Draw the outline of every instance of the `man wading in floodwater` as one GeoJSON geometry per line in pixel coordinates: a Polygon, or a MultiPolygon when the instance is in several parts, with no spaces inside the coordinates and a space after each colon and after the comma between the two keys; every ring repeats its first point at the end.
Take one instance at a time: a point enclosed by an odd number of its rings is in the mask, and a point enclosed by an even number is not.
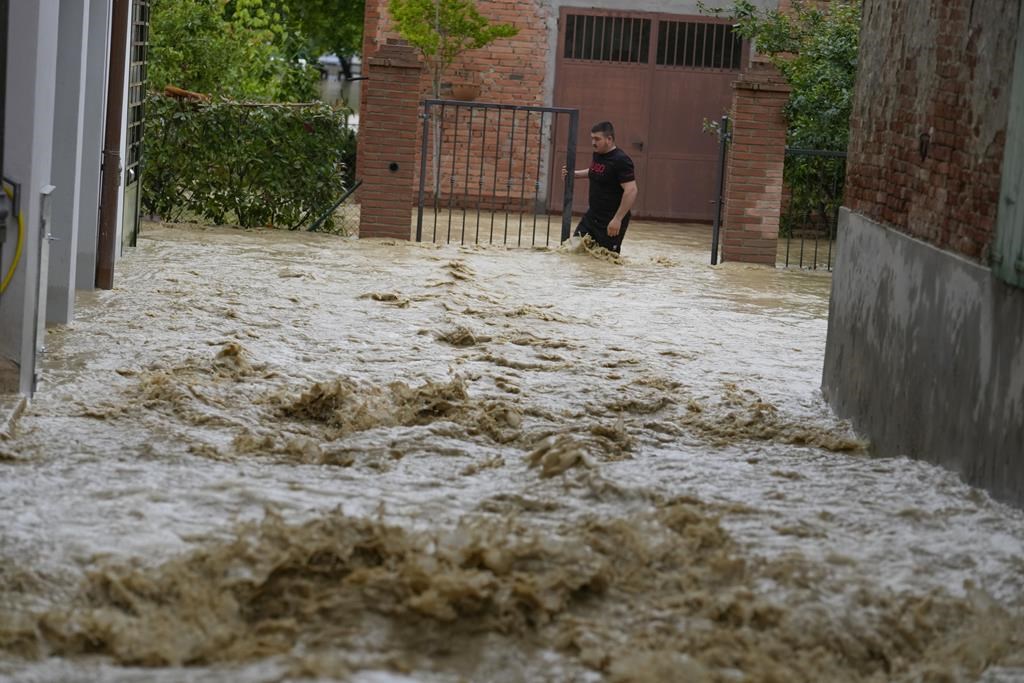
{"type": "MultiPolygon", "coordinates": [[[[634,203],[638,192],[632,159],[615,144],[614,128],[610,122],[604,121],[593,126],[591,130],[592,145],[595,151],[589,169],[574,170],[574,178],[590,178],[589,207],[576,229],[575,236],[590,235],[599,245],[615,253],[619,253],[630,219],[630,210],[634,203]]],[[[564,165],[562,169],[563,178],[567,176],[568,170],[564,165]]]]}

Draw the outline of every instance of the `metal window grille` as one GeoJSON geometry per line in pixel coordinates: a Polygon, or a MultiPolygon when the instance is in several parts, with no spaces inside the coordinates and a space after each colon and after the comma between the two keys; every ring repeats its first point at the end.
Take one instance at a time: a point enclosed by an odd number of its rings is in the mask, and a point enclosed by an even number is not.
{"type": "Polygon", "coordinates": [[[576,60],[648,64],[652,20],[629,17],[601,16],[569,14],[567,18],[564,51],[564,58],[576,60]]]}
{"type": "Polygon", "coordinates": [[[137,168],[141,158],[141,148],[143,129],[144,105],[147,76],[147,61],[149,41],[149,30],[150,0],[134,0],[132,8],[131,54],[129,75],[126,171],[129,178],[137,178],[137,168]]]}
{"type": "Polygon", "coordinates": [[[702,69],[739,70],[741,66],[743,39],[727,24],[666,21],[659,21],[656,54],[656,64],[660,66],[675,66],[702,69]]]}

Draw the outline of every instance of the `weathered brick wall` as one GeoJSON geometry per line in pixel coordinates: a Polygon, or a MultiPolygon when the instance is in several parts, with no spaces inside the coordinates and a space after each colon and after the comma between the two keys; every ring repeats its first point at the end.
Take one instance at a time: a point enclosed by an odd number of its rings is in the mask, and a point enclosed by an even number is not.
{"type": "Polygon", "coordinates": [[[782,111],[791,91],[773,66],[754,65],[734,86],[734,96],[731,114],[732,138],[728,153],[723,226],[723,260],[775,265],[783,187],[783,174],[787,125],[782,111]]]}
{"type": "MultiPolygon", "coordinates": [[[[475,206],[478,195],[502,197],[499,205],[517,208],[521,205],[531,207],[538,180],[537,165],[542,148],[539,119],[535,116],[528,120],[522,113],[517,120],[518,132],[513,140],[510,114],[506,113],[500,130],[495,113],[488,115],[486,137],[483,116],[475,114],[473,124],[473,144],[470,148],[468,121],[464,111],[459,126],[454,126],[454,111],[446,111],[446,124],[439,171],[441,195],[438,200],[442,208],[452,204],[475,206]],[[525,145],[524,128],[538,144],[525,145]]],[[[548,23],[553,11],[548,1],[483,0],[477,3],[479,11],[491,21],[514,24],[520,31],[515,37],[499,40],[482,49],[466,52],[447,72],[442,85],[441,98],[452,98],[451,85],[465,79],[463,72],[470,72],[469,80],[480,84],[480,93],[476,101],[508,104],[542,106],[544,102],[548,40],[548,23]]],[[[372,55],[380,46],[402,42],[386,10],[387,0],[367,0],[364,54],[372,55]]],[[[418,188],[422,129],[421,124],[417,127],[416,160],[411,188],[418,188]]],[[[419,84],[419,95],[423,100],[431,96],[431,77],[425,68],[419,84]]],[[[433,187],[433,164],[428,163],[425,184],[428,190],[433,187]]],[[[366,87],[373,89],[372,66],[366,87]]]]}
{"type": "Polygon", "coordinates": [[[949,0],[924,4],[888,0],[865,0],[858,78],[854,99],[846,194],[846,206],[870,219],[972,259],[987,263],[995,225],[1008,104],[1012,59],[1020,0],[949,0]]]}

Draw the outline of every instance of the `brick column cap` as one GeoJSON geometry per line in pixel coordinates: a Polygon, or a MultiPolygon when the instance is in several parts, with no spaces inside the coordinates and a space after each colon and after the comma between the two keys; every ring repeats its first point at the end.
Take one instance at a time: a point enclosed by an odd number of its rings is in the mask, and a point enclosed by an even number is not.
{"type": "Polygon", "coordinates": [[[749,68],[741,73],[739,77],[732,85],[734,89],[772,92],[787,93],[791,92],[792,88],[785,80],[781,73],[770,63],[751,64],[749,68]]]}
{"type": "Polygon", "coordinates": [[[404,45],[387,44],[378,49],[369,60],[370,66],[400,68],[421,69],[422,65],[414,48],[410,46],[404,45]]]}
{"type": "Polygon", "coordinates": [[[768,92],[789,93],[793,90],[787,83],[768,80],[752,79],[746,79],[742,78],[732,83],[733,88],[737,90],[746,90],[768,92]]]}

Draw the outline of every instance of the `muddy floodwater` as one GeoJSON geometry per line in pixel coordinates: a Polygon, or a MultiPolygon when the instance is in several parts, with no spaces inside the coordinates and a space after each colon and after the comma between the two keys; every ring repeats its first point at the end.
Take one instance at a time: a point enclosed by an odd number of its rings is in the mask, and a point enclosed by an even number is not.
{"type": "Polygon", "coordinates": [[[1024,515],[959,482],[955,475],[920,462],[870,457],[862,440],[832,414],[819,393],[830,283],[829,275],[707,263],[708,229],[633,224],[620,263],[582,249],[512,249],[350,240],[310,234],[151,225],[118,269],[116,290],[80,296],[77,322],[48,336],[41,390],[0,452],[0,679],[20,681],[356,681],[368,683],[569,681],[666,682],[1024,681],[1024,515]]]}

